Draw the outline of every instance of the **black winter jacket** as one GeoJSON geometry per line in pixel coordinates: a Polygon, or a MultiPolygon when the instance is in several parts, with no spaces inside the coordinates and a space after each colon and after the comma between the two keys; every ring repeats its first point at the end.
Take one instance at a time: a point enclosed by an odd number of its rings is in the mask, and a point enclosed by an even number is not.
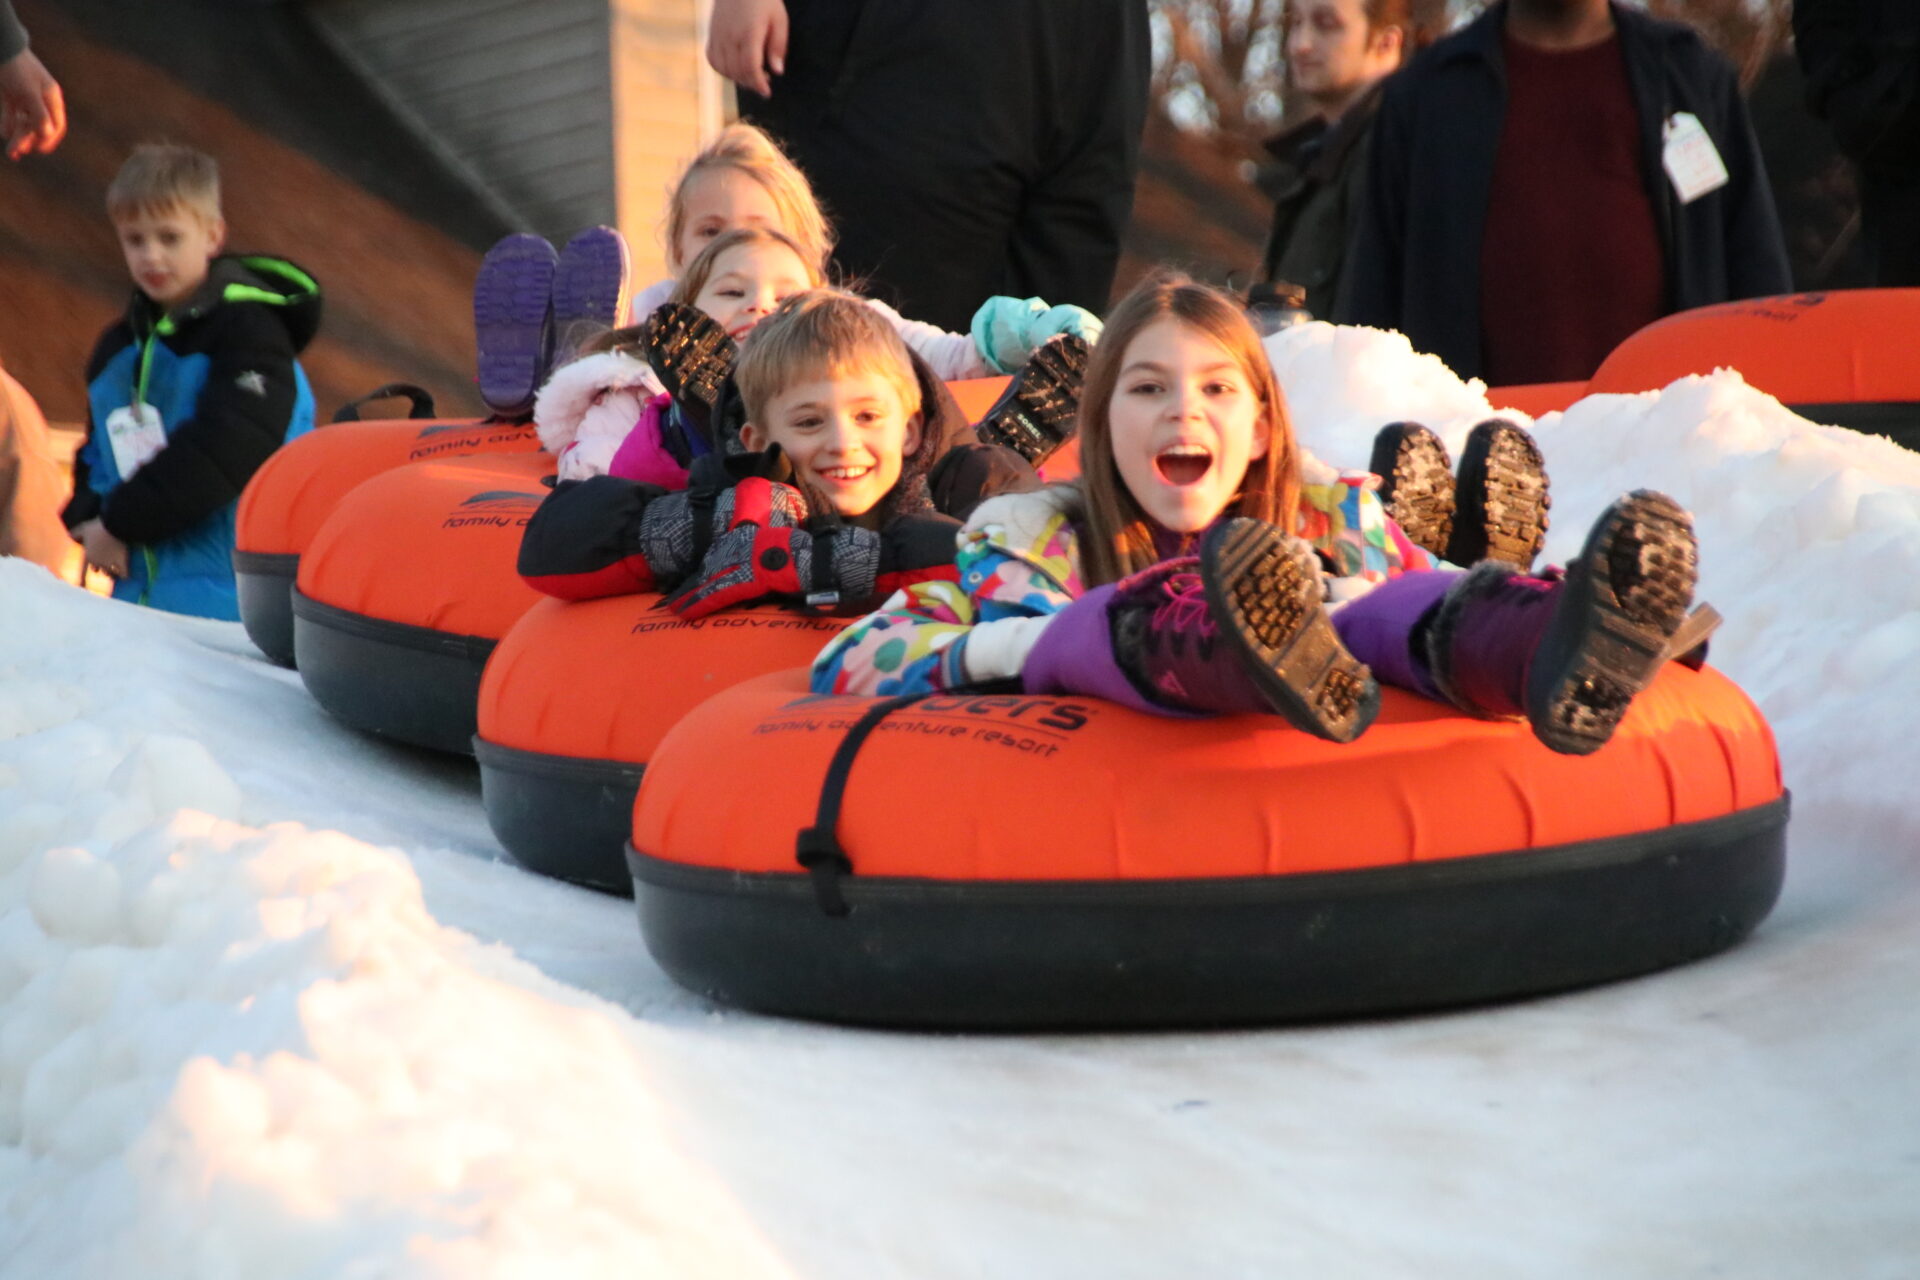
{"type": "MultiPolygon", "coordinates": [[[[1418,349],[1439,355],[1461,378],[1481,376],[1480,260],[1489,191],[1505,113],[1503,30],[1507,6],[1500,2],[1463,30],[1429,47],[1387,82],[1373,134],[1367,197],[1349,254],[1335,320],[1403,331],[1418,349]]],[[[1734,70],[1689,28],[1614,5],[1612,11],[1640,120],[1642,168],[1663,243],[1668,312],[1791,290],[1784,240],[1734,70]],[[1727,185],[1682,205],[1662,165],[1663,124],[1678,111],[1697,116],[1730,173],[1727,185]]]]}

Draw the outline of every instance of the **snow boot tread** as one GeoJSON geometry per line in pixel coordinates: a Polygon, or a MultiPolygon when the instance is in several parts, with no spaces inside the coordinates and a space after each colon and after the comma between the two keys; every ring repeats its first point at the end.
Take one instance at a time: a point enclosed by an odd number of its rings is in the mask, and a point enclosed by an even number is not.
{"type": "Polygon", "coordinates": [[[976,427],[976,434],[984,443],[1008,446],[1037,468],[1075,433],[1081,392],[1091,352],[1090,343],[1075,334],[1060,334],[1037,349],[976,427]]]}
{"type": "Polygon", "coordinates": [[[1550,498],[1543,457],[1531,435],[1512,421],[1492,418],[1474,427],[1464,447],[1455,488],[1456,510],[1451,539],[1444,553],[1445,560],[1465,568],[1488,558],[1527,569],[1544,543],[1549,524],[1550,498]]]}
{"type": "Polygon", "coordinates": [[[1537,736],[1554,751],[1583,756],[1599,749],[1612,735],[1636,695],[1652,681],[1669,657],[1673,638],[1686,620],[1697,578],[1697,547],[1689,515],[1671,497],[1654,491],[1638,490],[1616,501],[1594,526],[1578,559],[1568,567],[1563,593],[1527,672],[1526,711],[1537,736]]]}
{"type": "Polygon", "coordinates": [[[1375,436],[1368,470],[1380,478],[1379,500],[1412,542],[1434,555],[1445,557],[1456,519],[1456,496],[1451,461],[1443,442],[1431,429],[1415,422],[1396,422],[1382,428],[1375,436]]]}
{"type": "Polygon", "coordinates": [[[1369,668],[1348,654],[1323,606],[1320,576],[1312,552],[1268,523],[1237,517],[1210,530],[1201,549],[1201,576],[1216,625],[1240,653],[1247,670],[1271,707],[1296,728],[1339,743],[1351,741],[1369,726],[1379,711],[1380,694],[1369,668]]]}

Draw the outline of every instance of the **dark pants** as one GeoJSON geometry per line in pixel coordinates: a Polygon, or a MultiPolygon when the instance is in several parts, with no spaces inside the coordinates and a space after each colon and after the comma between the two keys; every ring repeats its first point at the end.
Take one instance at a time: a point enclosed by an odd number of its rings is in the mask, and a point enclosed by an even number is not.
{"type": "Polygon", "coordinates": [[[778,138],[807,174],[840,235],[835,265],[911,317],[963,332],[980,303],[992,295],[1034,296],[1104,312],[1130,211],[1147,99],[1150,55],[1146,0],[788,0],[791,28],[786,71],[767,100],[742,91],[742,114],[778,138]]]}

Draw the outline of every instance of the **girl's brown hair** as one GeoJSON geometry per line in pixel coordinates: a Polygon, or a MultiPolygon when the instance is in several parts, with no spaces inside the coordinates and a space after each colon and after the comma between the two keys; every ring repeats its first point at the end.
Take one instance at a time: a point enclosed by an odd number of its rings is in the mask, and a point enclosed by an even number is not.
{"type": "Polygon", "coordinates": [[[753,125],[737,122],[722,129],[718,136],[690,161],[677,180],[667,205],[666,248],[668,264],[678,273],[689,265],[678,260],[679,245],[686,223],[686,192],[698,175],[720,168],[733,168],[747,175],[765,189],[781,215],[781,228],[800,248],[802,258],[822,273],[834,246],[834,233],[804,174],[768,135],[753,125]]]}
{"type": "Polygon", "coordinates": [[[1227,514],[1261,519],[1291,533],[1297,526],[1300,484],[1298,450],[1284,400],[1258,336],[1236,301],[1220,291],[1168,272],[1148,277],[1113,309],[1089,363],[1082,394],[1079,422],[1081,481],[1086,497],[1086,516],[1080,554],[1082,577],[1088,587],[1109,583],[1157,562],[1151,520],[1122,479],[1114,457],[1109,413],[1128,346],[1141,331],[1161,319],[1173,319],[1218,343],[1243,369],[1270,431],[1265,456],[1252,461],[1227,514]]]}
{"type": "Polygon", "coordinates": [[[825,283],[820,266],[799,242],[782,231],[760,227],[744,227],[725,232],[707,244],[684,268],[670,297],[671,301],[692,304],[712,277],[715,264],[722,255],[736,247],[749,244],[771,244],[783,246],[793,252],[806,269],[809,288],[818,288],[825,283]]]}

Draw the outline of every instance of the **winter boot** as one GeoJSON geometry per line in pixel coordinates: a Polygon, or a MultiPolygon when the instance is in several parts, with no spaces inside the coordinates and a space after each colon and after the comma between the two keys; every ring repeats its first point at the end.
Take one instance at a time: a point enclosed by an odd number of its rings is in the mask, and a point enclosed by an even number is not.
{"type": "Polygon", "coordinates": [[[1526,718],[1543,744],[1560,753],[1585,755],[1597,750],[1609,739],[1635,697],[1667,662],[1686,616],[1696,577],[1696,546],[1689,516],[1667,495],[1642,490],[1618,499],[1594,525],[1581,554],[1561,580],[1525,575],[1502,563],[1486,561],[1459,578],[1426,624],[1424,639],[1431,677],[1447,699],[1468,712],[1487,718],[1526,718]]]}
{"type": "Polygon", "coordinates": [[[709,442],[716,441],[714,412],[733,370],[739,352],[736,343],[714,319],[693,305],[669,302],[654,311],[642,324],[644,347],[649,364],[685,419],[709,442]]]}
{"type": "Polygon", "coordinates": [[[630,256],[624,236],[615,228],[595,225],[578,233],[560,250],[552,284],[553,314],[556,347],[555,366],[571,361],[586,343],[618,326],[631,301],[630,256]]]}
{"type": "Polygon", "coordinates": [[[1380,429],[1375,437],[1368,469],[1380,479],[1378,497],[1388,513],[1412,542],[1438,557],[1445,558],[1456,518],[1456,499],[1451,460],[1441,439],[1423,424],[1397,421],[1380,429]]]}
{"type": "Polygon", "coordinates": [[[1133,684],[1155,702],[1177,708],[1226,713],[1272,712],[1304,731],[1338,742],[1351,741],[1371,723],[1379,707],[1379,691],[1368,670],[1344,650],[1324,609],[1317,558],[1307,545],[1258,520],[1235,519],[1216,525],[1204,538],[1200,557],[1165,562],[1118,584],[1108,612],[1115,660],[1133,684]]]}
{"type": "Polygon", "coordinates": [[[1006,390],[975,428],[982,442],[1008,446],[1036,467],[1075,434],[1081,389],[1091,352],[1090,343],[1075,334],[1060,334],[1043,344],[1014,376],[1006,390]]]}
{"type": "Polygon", "coordinates": [[[531,412],[537,392],[548,372],[553,352],[552,291],[558,257],[550,243],[535,234],[513,234],[499,241],[485,254],[476,279],[473,300],[479,382],[482,399],[493,413],[504,418],[524,420],[531,412]]]}
{"type": "Polygon", "coordinates": [[[1542,455],[1531,435],[1512,421],[1491,418],[1475,426],[1468,436],[1454,485],[1455,511],[1452,533],[1442,553],[1444,559],[1463,568],[1491,559],[1527,569],[1543,545],[1548,526],[1549,488],[1542,455]]]}

